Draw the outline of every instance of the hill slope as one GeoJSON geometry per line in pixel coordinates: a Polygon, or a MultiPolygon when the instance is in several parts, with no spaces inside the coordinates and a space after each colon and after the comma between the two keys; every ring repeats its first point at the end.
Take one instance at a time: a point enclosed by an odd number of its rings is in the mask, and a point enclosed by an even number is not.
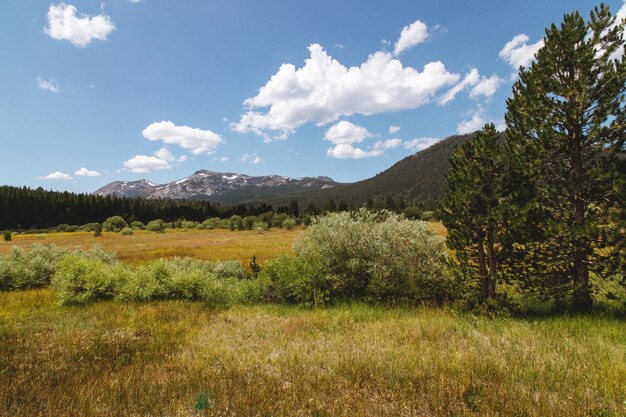
{"type": "Polygon", "coordinates": [[[441,197],[445,189],[445,175],[449,168],[449,159],[455,147],[467,141],[472,135],[460,135],[449,137],[413,155],[406,157],[389,168],[373,177],[359,182],[348,184],[338,184],[332,188],[293,194],[264,201],[276,206],[285,205],[291,200],[297,200],[301,208],[312,202],[318,207],[322,207],[332,199],[337,203],[342,200],[352,206],[363,205],[369,197],[381,196],[402,197],[408,202],[420,202],[427,207],[433,207],[441,197]]]}

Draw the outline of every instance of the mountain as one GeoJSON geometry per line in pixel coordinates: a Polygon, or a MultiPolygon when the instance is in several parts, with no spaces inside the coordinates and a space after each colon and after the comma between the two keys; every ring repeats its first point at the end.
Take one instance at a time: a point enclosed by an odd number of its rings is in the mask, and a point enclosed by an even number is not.
{"type": "Polygon", "coordinates": [[[116,181],[97,190],[92,194],[101,196],[112,195],[119,197],[135,197],[155,199],[176,199],[209,200],[226,204],[237,204],[265,200],[276,196],[335,187],[338,183],[327,177],[308,177],[295,179],[276,175],[264,176],[250,176],[242,174],[214,172],[200,169],[190,176],[165,184],[155,184],[144,179],[136,181],[116,181]]]}
{"type": "Polygon", "coordinates": [[[114,195],[120,197],[136,197],[156,199],[164,198],[175,199],[209,200],[227,205],[268,203],[276,207],[288,205],[290,201],[296,200],[302,209],[312,202],[318,207],[323,207],[332,199],[336,203],[344,201],[351,206],[362,206],[369,198],[384,197],[402,198],[406,201],[420,203],[427,207],[433,207],[445,191],[445,175],[449,167],[449,159],[455,147],[469,139],[472,135],[460,135],[447,138],[413,155],[406,157],[386,170],[369,179],[353,183],[338,183],[327,177],[309,177],[297,179],[275,175],[267,176],[251,176],[234,173],[224,173],[201,170],[188,177],[166,184],[155,184],[146,180],[132,181],[117,181],[109,184],[94,192],[95,195],[114,195]]]}
{"type": "Polygon", "coordinates": [[[287,205],[291,200],[297,200],[301,208],[305,207],[312,202],[319,208],[325,206],[332,199],[336,203],[344,201],[351,206],[363,206],[369,198],[384,197],[402,198],[407,202],[421,203],[426,207],[434,207],[445,191],[445,175],[449,168],[449,159],[454,149],[469,139],[473,135],[469,134],[448,137],[427,148],[401,160],[386,170],[369,179],[349,184],[338,184],[332,188],[284,195],[264,201],[275,206],[287,205]]]}

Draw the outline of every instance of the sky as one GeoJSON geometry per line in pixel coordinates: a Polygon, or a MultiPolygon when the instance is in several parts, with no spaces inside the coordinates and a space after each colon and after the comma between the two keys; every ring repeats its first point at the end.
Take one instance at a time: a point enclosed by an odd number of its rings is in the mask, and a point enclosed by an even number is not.
{"type": "MultiPolygon", "coordinates": [[[[404,158],[448,136],[475,131],[490,121],[503,130],[506,101],[519,66],[529,65],[542,42],[545,27],[562,21],[563,14],[578,10],[586,17],[597,2],[566,0],[397,1],[195,0],[176,1],[158,0],[69,0],[65,2],[30,0],[5,0],[0,15],[0,184],[89,193],[112,181],[147,179],[158,184],[180,179],[200,169],[253,175],[328,176],[340,182],[353,182],[371,177],[404,158]]],[[[626,18],[626,7],[621,0],[605,1],[613,13],[626,18]]]]}

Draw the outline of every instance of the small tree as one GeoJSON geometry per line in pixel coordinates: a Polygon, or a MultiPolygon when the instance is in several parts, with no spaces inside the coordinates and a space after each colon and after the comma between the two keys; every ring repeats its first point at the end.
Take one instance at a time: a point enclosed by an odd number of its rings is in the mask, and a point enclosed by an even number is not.
{"type": "Polygon", "coordinates": [[[448,230],[446,243],[449,248],[456,251],[459,268],[467,279],[479,278],[481,296],[486,299],[495,297],[498,272],[496,245],[502,225],[501,189],[503,169],[501,158],[501,148],[498,134],[493,124],[488,124],[454,152],[450,160],[451,167],[446,177],[447,189],[440,206],[442,221],[448,230]]]}
{"type": "Polygon", "coordinates": [[[160,219],[156,219],[149,222],[146,226],[146,230],[159,233],[164,233],[165,231],[165,225],[164,221],[160,219]]]}
{"type": "Polygon", "coordinates": [[[100,223],[97,223],[93,225],[94,237],[101,237],[102,235],[102,227],[100,223]]]}
{"type": "Polygon", "coordinates": [[[12,240],[12,236],[11,231],[4,231],[3,234],[3,240],[7,242],[12,240]]]}

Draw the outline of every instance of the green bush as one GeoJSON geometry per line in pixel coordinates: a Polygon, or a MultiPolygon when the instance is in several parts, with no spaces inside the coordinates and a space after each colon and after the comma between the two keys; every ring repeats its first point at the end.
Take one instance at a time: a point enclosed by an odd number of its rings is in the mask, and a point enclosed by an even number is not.
{"type": "Polygon", "coordinates": [[[154,232],[161,233],[165,232],[165,223],[164,221],[160,219],[156,219],[149,222],[146,226],[146,230],[154,232]]]}
{"type": "Polygon", "coordinates": [[[335,213],[316,218],[311,227],[304,231],[294,244],[295,257],[284,256],[266,265],[261,274],[272,282],[273,295],[292,301],[319,304],[327,300],[358,299],[379,302],[419,303],[423,302],[439,304],[457,298],[461,287],[446,266],[446,252],[443,239],[437,235],[423,222],[411,221],[390,212],[371,213],[365,210],[354,213],[335,213]]]}
{"type": "Polygon", "coordinates": [[[193,221],[183,220],[182,222],[181,220],[180,228],[185,229],[192,229],[197,227],[198,223],[193,221]]]}
{"type": "Polygon", "coordinates": [[[287,229],[288,230],[292,230],[296,223],[296,221],[292,218],[286,218],[282,223],[282,227],[287,229]]]}
{"type": "Polygon", "coordinates": [[[13,290],[43,287],[49,285],[56,268],[59,257],[67,251],[52,245],[33,244],[27,252],[14,246],[6,255],[0,255],[0,290],[13,290]]]}
{"type": "Polygon", "coordinates": [[[12,240],[12,235],[11,231],[4,231],[3,234],[3,240],[7,242],[12,240]]]}
{"type": "Polygon", "coordinates": [[[127,279],[130,272],[127,267],[120,264],[110,264],[96,258],[92,258],[75,254],[68,254],[60,259],[57,270],[53,278],[53,284],[57,291],[61,304],[78,304],[113,298],[116,294],[118,287],[127,279]]]}
{"type": "Polygon", "coordinates": [[[113,216],[106,219],[102,224],[103,230],[113,232],[118,232],[125,228],[129,226],[124,219],[120,216],[113,216]]]}
{"type": "Polygon", "coordinates": [[[139,221],[132,221],[130,225],[131,228],[137,230],[144,230],[146,229],[146,225],[143,222],[139,221]]]}
{"type": "Polygon", "coordinates": [[[119,232],[123,235],[133,235],[135,230],[129,227],[125,227],[119,232]]]}

